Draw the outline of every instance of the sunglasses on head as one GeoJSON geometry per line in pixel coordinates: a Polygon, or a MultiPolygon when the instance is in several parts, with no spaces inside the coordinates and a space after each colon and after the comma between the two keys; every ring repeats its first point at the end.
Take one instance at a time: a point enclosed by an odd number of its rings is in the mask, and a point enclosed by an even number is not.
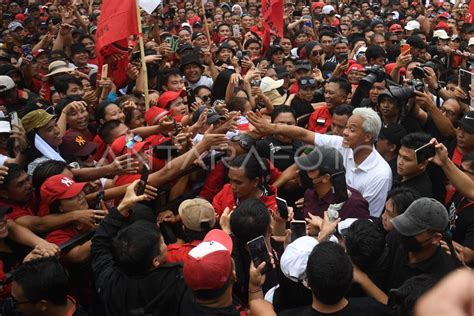
{"type": "Polygon", "coordinates": [[[250,144],[246,141],[241,139],[239,136],[240,135],[235,135],[231,138],[231,142],[238,142],[241,147],[245,149],[249,149],[250,148],[250,144]]]}
{"type": "Polygon", "coordinates": [[[314,79],[301,79],[299,83],[304,86],[309,85],[314,85],[316,84],[316,80],[314,79]]]}

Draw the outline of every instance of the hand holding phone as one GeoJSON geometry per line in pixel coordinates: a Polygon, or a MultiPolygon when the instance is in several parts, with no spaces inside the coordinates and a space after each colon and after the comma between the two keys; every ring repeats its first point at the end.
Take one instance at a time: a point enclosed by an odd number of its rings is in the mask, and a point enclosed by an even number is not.
{"type": "Polygon", "coordinates": [[[265,241],[264,236],[260,236],[246,243],[253,263],[255,267],[258,267],[262,262],[266,262],[265,267],[261,274],[264,274],[271,270],[271,259],[269,253],[268,248],[265,241]]]}
{"type": "Polygon", "coordinates": [[[302,220],[294,220],[290,222],[291,238],[291,242],[292,242],[299,238],[307,235],[306,225],[306,221],[302,220]]]}
{"type": "Polygon", "coordinates": [[[411,47],[409,44],[401,44],[400,46],[400,50],[401,54],[405,54],[408,51],[410,51],[411,47]]]}
{"type": "Polygon", "coordinates": [[[144,163],[141,171],[141,175],[140,182],[137,184],[136,191],[137,196],[143,195],[145,192],[145,188],[147,184],[148,180],[149,173],[149,169],[147,165],[145,164],[144,163]]]}

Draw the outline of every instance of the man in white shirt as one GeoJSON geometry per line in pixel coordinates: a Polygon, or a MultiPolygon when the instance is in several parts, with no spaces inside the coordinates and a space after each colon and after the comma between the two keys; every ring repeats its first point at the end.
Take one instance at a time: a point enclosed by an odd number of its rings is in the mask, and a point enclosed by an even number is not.
{"type": "Polygon", "coordinates": [[[308,144],[314,144],[317,146],[327,146],[335,148],[340,151],[343,157],[343,163],[346,170],[346,178],[347,184],[359,191],[368,202],[369,206],[370,216],[379,217],[383,211],[388,191],[390,190],[392,182],[392,173],[389,165],[375,149],[374,144],[377,139],[382,124],[380,118],[376,112],[369,108],[356,108],[348,121],[343,136],[318,134],[302,128],[295,126],[272,124],[254,113],[248,113],[249,121],[253,124],[260,134],[277,134],[284,135],[295,140],[300,140],[308,144]]]}

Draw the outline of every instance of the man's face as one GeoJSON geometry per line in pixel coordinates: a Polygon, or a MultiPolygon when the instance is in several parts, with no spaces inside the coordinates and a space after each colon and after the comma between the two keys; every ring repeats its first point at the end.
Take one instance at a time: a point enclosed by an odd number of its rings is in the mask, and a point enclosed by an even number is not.
{"type": "Polygon", "coordinates": [[[235,198],[246,198],[250,196],[257,189],[258,181],[260,179],[249,179],[246,174],[244,168],[234,168],[230,167],[228,172],[229,182],[231,186],[233,194],[234,194],[235,198]]]}
{"type": "Polygon", "coordinates": [[[89,58],[89,54],[88,51],[80,51],[82,52],[75,53],[72,58],[75,65],[78,66],[85,66],[87,63],[89,58]]]}
{"type": "MultiPolygon", "coordinates": [[[[292,113],[280,113],[279,115],[275,117],[273,123],[278,124],[284,124],[292,126],[296,125],[296,121],[292,113]]],[[[286,137],[282,135],[274,135],[273,137],[280,141],[284,143],[290,143],[292,142],[291,138],[286,137]]]]}
{"type": "Polygon", "coordinates": [[[68,88],[66,92],[66,96],[76,95],[81,97],[84,96],[84,92],[83,87],[75,83],[69,83],[68,88]]]}
{"type": "Polygon", "coordinates": [[[110,143],[107,144],[110,145],[111,145],[113,141],[121,136],[129,134],[132,136],[129,138],[133,138],[133,136],[130,131],[127,125],[123,124],[121,124],[111,131],[110,136],[110,140],[109,138],[110,143]]]}
{"type": "Polygon", "coordinates": [[[330,110],[334,109],[337,106],[344,103],[346,101],[347,97],[346,93],[340,88],[339,84],[334,82],[329,82],[331,83],[326,84],[324,92],[325,101],[327,105],[330,110]]]}
{"type": "Polygon", "coordinates": [[[292,45],[290,39],[286,38],[283,38],[280,42],[280,44],[282,47],[285,53],[285,54],[289,54],[292,48],[292,45]]]}
{"type": "Polygon", "coordinates": [[[13,302],[16,302],[16,311],[24,316],[30,316],[39,315],[45,312],[41,308],[42,306],[38,303],[30,302],[28,298],[26,297],[22,288],[17,282],[13,281],[11,289],[11,294],[13,302]]]}
{"type": "Polygon", "coordinates": [[[474,150],[474,134],[470,133],[469,133],[465,130],[463,126],[459,126],[456,130],[456,133],[457,145],[466,153],[471,151],[474,150]]]}
{"type": "Polygon", "coordinates": [[[223,37],[229,37],[231,36],[231,32],[229,27],[226,25],[222,25],[221,27],[220,25],[218,32],[218,36],[222,38],[223,37]]]}
{"type": "Polygon", "coordinates": [[[334,113],[332,117],[331,130],[332,131],[334,135],[343,136],[343,133],[348,121],[349,117],[348,115],[339,115],[334,113]]]}
{"type": "Polygon", "coordinates": [[[202,70],[200,66],[195,64],[188,64],[190,65],[186,65],[183,70],[184,74],[187,79],[188,80],[193,83],[199,81],[199,80],[201,76],[202,70]]]}
{"type": "Polygon", "coordinates": [[[94,41],[88,38],[84,38],[82,41],[82,43],[86,48],[90,54],[93,53],[95,53],[95,45],[94,41]]]}
{"type": "Polygon", "coordinates": [[[33,188],[28,176],[25,172],[22,172],[20,176],[12,180],[9,185],[7,191],[8,199],[17,202],[26,202],[31,200],[33,192],[33,188]]]}
{"type": "Polygon", "coordinates": [[[300,87],[299,91],[299,95],[300,99],[305,100],[303,101],[311,102],[314,96],[316,90],[315,87],[309,86],[311,87],[300,87]]]}
{"type": "Polygon", "coordinates": [[[400,109],[397,105],[396,100],[389,97],[383,97],[379,105],[379,108],[380,112],[384,118],[390,118],[397,117],[400,113],[400,109]]]}
{"type": "Polygon", "coordinates": [[[191,35],[189,31],[187,30],[181,30],[178,34],[179,39],[180,43],[190,43],[191,45],[191,35]]]}
{"type": "Polygon", "coordinates": [[[385,66],[385,57],[377,57],[379,58],[371,59],[371,61],[369,63],[371,66],[376,65],[383,67],[385,66]]]}
{"type": "Polygon", "coordinates": [[[390,199],[386,201],[385,205],[385,209],[382,215],[382,221],[384,229],[388,232],[394,229],[394,227],[390,220],[398,215],[398,214],[394,206],[392,199],[390,199]]]}
{"type": "Polygon", "coordinates": [[[241,23],[243,28],[246,29],[250,29],[254,24],[254,20],[250,15],[249,17],[248,15],[243,17],[241,23]]]}
{"type": "Polygon", "coordinates": [[[338,58],[340,55],[348,52],[348,45],[344,43],[339,43],[335,45],[334,50],[334,51],[338,58]]]}
{"type": "Polygon", "coordinates": [[[165,87],[164,86],[165,90],[169,91],[173,91],[177,92],[182,91],[184,87],[184,83],[182,78],[178,75],[171,75],[169,77],[165,87]]]}
{"type": "Polygon", "coordinates": [[[425,58],[426,53],[426,49],[417,48],[415,47],[411,47],[410,51],[412,56],[412,59],[420,59],[424,60],[425,58]]]}
{"type": "Polygon", "coordinates": [[[25,38],[26,34],[24,29],[20,27],[17,27],[15,30],[10,32],[10,35],[15,39],[19,41],[21,41],[25,38]]]}
{"type": "Polygon", "coordinates": [[[402,177],[411,177],[418,174],[419,172],[423,170],[423,164],[416,164],[416,157],[415,150],[408,148],[404,146],[401,146],[397,159],[397,173],[402,177]]]}
{"type": "Polygon", "coordinates": [[[383,82],[376,82],[374,83],[369,91],[369,98],[372,104],[377,104],[378,95],[382,93],[385,89],[385,81],[381,81],[383,82]]]}
{"type": "Polygon", "coordinates": [[[447,99],[440,108],[441,113],[450,120],[452,124],[455,124],[459,117],[461,113],[461,108],[458,102],[454,99],[447,99]]]}
{"type": "Polygon", "coordinates": [[[44,126],[38,129],[38,133],[44,141],[45,140],[51,147],[55,148],[60,145],[62,141],[62,137],[60,133],[60,131],[55,119],[53,119],[44,126]]]}
{"type": "Polygon", "coordinates": [[[174,115],[187,115],[188,113],[188,108],[181,97],[179,97],[176,100],[172,101],[171,101],[169,106],[170,110],[173,110],[174,115]]]}
{"type": "Polygon", "coordinates": [[[364,131],[363,126],[364,119],[358,115],[352,115],[348,120],[345,128],[343,134],[343,141],[342,146],[346,148],[351,148],[354,150],[361,146],[366,144],[370,141],[368,133],[364,131]]]}
{"type": "Polygon", "coordinates": [[[85,194],[82,190],[78,195],[68,199],[64,199],[60,200],[60,211],[64,213],[73,212],[71,211],[80,210],[85,210],[89,208],[88,205],[87,201],[85,197],[85,194]]]}
{"type": "Polygon", "coordinates": [[[386,42],[384,37],[382,36],[375,36],[374,40],[374,44],[379,46],[383,48],[386,48],[386,42]]]}
{"type": "Polygon", "coordinates": [[[328,36],[323,36],[321,39],[321,45],[324,52],[328,54],[332,53],[333,49],[333,38],[328,36]]]}
{"type": "Polygon", "coordinates": [[[240,25],[241,20],[239,15],[232,15],[231,17],[231,21],[232,25],[240,25]]]}

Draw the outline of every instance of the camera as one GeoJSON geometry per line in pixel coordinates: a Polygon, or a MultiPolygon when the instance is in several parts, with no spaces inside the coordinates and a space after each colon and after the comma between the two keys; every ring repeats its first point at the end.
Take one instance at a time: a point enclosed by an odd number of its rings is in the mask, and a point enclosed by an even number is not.
{"type": "Polygon", "coordinates": [[[425,88],[423,81],[419,79],[413,79],[407,82],[408,85],[414,88],[414,90],[422,92],[424,91],[424,86],[425,88]]]}
{"type": "Polygon", "coordinates": [[[376,82],[380,82],[384,81],[386,77],[384,69],[380,66],[376,65],[372,66],[368,66],[364,67],[364,71],[369,74],[360,80],[360,81],[359,85],[363,87],[360,87],[368,90],[370,89],[372,85],[376,82]]]}
{"type": "Polygon", "coordinates": [[[437,66],[434,62],[430,61],[427,62],[422,64],[421,64],[413,69],[412,73],[414,78],[417,79],[421,80],[421,79],[425,78],[425,73],[424,68],[427,67],[432,68],[435,72],[437,68],[437,66]]]}

